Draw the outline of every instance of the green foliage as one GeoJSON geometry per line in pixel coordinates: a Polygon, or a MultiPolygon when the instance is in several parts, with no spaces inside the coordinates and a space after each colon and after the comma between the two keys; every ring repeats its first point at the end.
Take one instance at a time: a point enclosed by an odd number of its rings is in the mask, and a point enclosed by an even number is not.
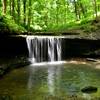
{"type": "MultiPolygon", "coordinates": [[[[98,16],[99,16],[100,12],[100,0],[63,0],[27,0],[21,1],[23,0],[8,0],[5,2],[6,0],[2,0],[2,2],[0,2],[0,16],[1,16],[5,15],[4,20],[6,22],[0,24],[2,27],[4,24],[13,32],[15,31],[20,32],[18,31],[22,32],[27,30],[33,32],[37,32],[35,31],[41,32],[39,31],[45,32],[49,31],[58,32],[59,35],[59,32],[57,31],[65,31],[69,29],[83,28],[84,30],[86,27],[88,32],[90,30],[96,31],[96,27],[92,26],[88,27],[88,28],[85,26],[90,24],[90,22],[89,21],[93,19],[98,16]]],[[[98,25],[99,27],[99,24],[98,25]]]]}
{"type": "Polygon", "coordinates": [[[13,17],[8,15],[6,16],[1,16],[0,19],[0,30],[3,31],[11,33],[9,34],[15,33],[19,34],[24,32],[25,30],[26,32],[25,28],[20,25],[16,24],[13,18],[11,18],[13,17]]]}

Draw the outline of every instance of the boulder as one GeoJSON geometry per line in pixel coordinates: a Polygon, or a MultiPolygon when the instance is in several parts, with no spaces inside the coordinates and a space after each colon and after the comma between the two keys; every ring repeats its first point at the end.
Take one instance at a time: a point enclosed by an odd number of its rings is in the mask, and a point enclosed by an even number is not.
{"type": "Polygon", "coordinates": [[[87,86],[85,87],[80,90],[84,93],[93,93],[97,92],[97,87],[91,86],[87,86]]]}

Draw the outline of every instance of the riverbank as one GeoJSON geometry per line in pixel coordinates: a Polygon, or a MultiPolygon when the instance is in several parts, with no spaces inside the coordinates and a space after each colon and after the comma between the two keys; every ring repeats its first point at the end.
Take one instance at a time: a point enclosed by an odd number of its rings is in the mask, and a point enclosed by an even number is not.
{"type": "Polygon", "coordinates": [[[12,70],[18,68],[24,67],[30,64],[29,63],[29,62],[27,58],[25,57],[11,57],[7,58],[3,57],[5,58],[0,58],[0,78],[4,76],[4,75],[8,73],[12,70]]]}

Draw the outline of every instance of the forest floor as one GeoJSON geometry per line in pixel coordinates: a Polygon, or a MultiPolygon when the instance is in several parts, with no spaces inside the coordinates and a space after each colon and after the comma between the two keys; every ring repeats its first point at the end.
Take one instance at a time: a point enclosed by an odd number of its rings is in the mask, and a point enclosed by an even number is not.
{"type": "Polygon", "coordinates": [[[100,39],[100,17],[97,18],[93,20],[87,21],[82,21],[81,23],[77,24],[76,24],[75,28],[73,24],[72,28],[68,28],[70,29],[66,30],[66,34],[69,33],[76,33],[77,37],[83,38],[96,39],[100,39]]]}

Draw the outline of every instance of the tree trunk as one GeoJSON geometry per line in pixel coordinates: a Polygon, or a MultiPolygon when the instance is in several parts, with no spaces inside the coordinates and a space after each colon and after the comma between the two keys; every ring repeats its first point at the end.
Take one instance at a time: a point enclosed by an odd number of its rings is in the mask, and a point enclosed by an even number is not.
{"type": "Polygon", "coordinates": [[[59,15],[59,9],[58,5],[59,5],[57,1],[56,4],[57,2],[56,14],[56,23],[58,27],[59,15]]]}
{"type": "MultiPolygon", "coordinates": [[[[64,2],[65,12],[64,16],[65,14],[64,19],[64,24],[66,24],[67,20],[67,9],[66,4],[67,6],[66,2],[64,2]]],[[[67,3],[68,3],[68,2],[67,1],[67,3]]]]}
{"type": "Polygon", "coordinates": [[[84,18],[86,17],[86,9],[82,3],[80,1],[80,7],[83,14],[84,18]]]}
{"type": "Polygon", "coordinates": [[[2,1],[0,0],[0,11],[4,12],[2,10],[2,1]]]}
{"type": "Polygon", "coordinates": [[[24,25],[26,25],[26,1],[28,0],[23,0],[23,6],[24,18],[24,25]]]}
{"type": "Polygon", "coordinates": [[[15,4],[14,0],[10,0],[11,3],[10,4],[11,8],[10,6],[10,12],[14,19],[16,18],[14,18],[15,16],[15,6],[14,8],[15,4]]]}
{"type": "Polygon", "coordinates": [[[97,4],[96,0],[94,0],[94,9],[96,17],[97,17],[97,4]]]}
{"type": "Polygon", "coordinates": [[[17,20],[19,24],[20,20],[20,0],[17,0],[17,4],[18,10],[17,9],[18,15],[18,20],[17,20]]]}
{"type": "Polygon", "coordinates": [[[76,20],[80,20],[79,19],[77,8],[77,4],[75,0],[74,1],[74,6],[75,10],[76,20]]]}
{"type": "Polygon", "coordinates": [[[31,16],[31,0],[29,0],[29,4],[28,15],[28,31],[30,28],[31,16]]]}
{"type": "Polygon", "coordinates": [[[12,0],[9,0],[10,11],[10,15],[12,15],[12,0]]]}
{"type": "Polygon", "coordinates": [[[7,0],[3,0],[3,15],[6,15],[6,6],[7,0]]]}

